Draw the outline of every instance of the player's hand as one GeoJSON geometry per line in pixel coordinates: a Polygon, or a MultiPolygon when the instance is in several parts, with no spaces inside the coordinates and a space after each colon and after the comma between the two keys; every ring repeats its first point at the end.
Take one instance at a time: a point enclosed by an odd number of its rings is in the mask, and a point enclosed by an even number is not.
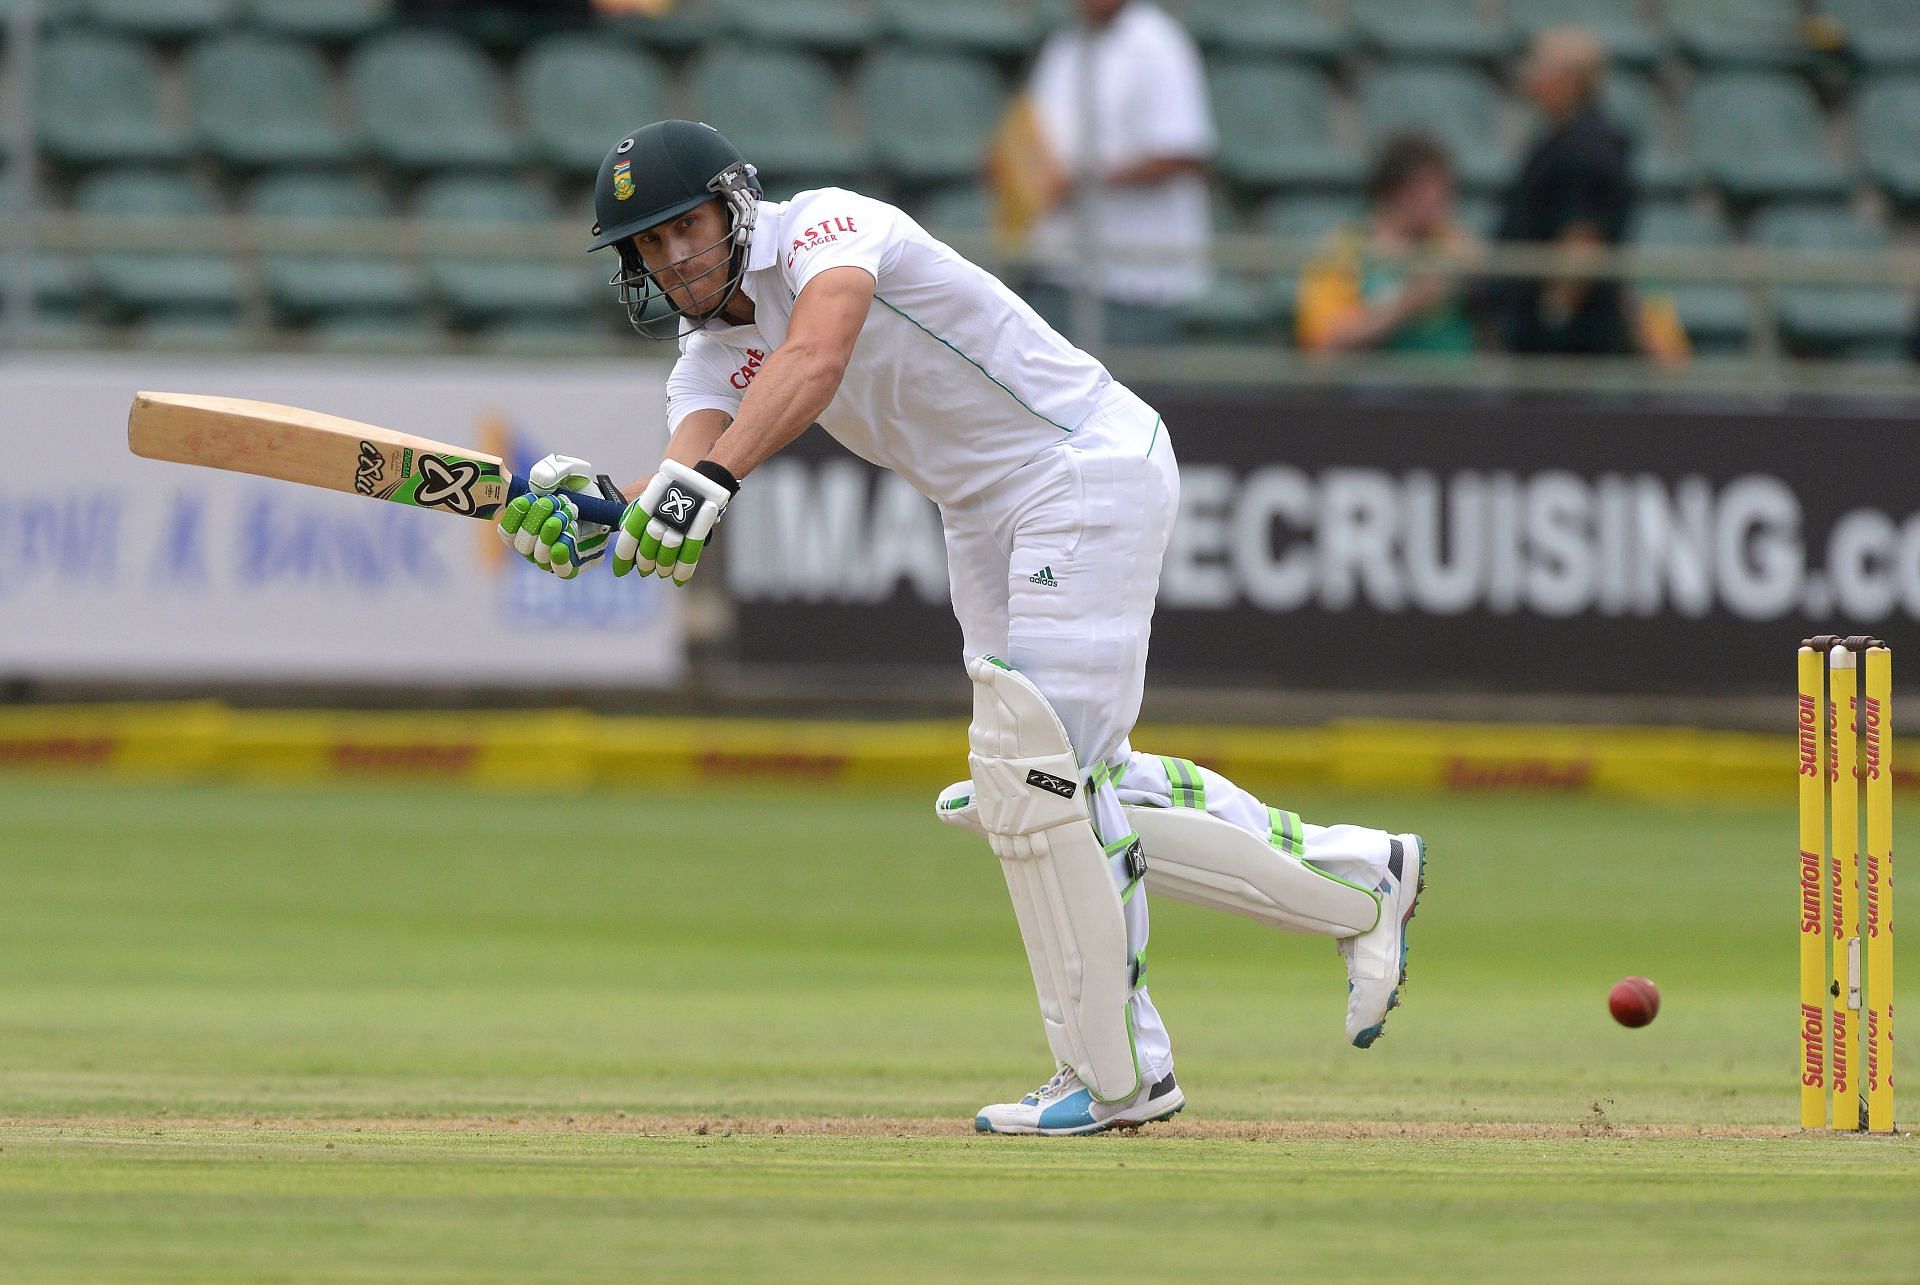
{"type": "Polygon", "coordinates": [[[713,528],[740,485],[725,468],[709,460],[692,467],[667,459],[640,495],[625,511],[613,548],[613,571],[619,577],[631,570],[672,579],[677,586],[690,580],[713,528]]]}
{"type": "Polygon", "coordinates": [[[609,481],[595,478],[587,461],[561,455],[550,455],[531,467],[527,477],[529,492],[510,502],[502,513],[497,528],[503,540],[527,561],[565,580],[575,577],[582,566],[604,555],[611,529],[581,520],[568,493],[586,490],[596,485],[611,498],[622,498],[609,481]]]}

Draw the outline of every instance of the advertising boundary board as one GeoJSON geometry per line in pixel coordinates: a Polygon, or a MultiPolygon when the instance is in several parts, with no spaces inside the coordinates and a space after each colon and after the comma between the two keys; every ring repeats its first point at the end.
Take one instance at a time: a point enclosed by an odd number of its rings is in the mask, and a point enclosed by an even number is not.
{"type": "MultiPolygon", "coordinates": [[[[1667,409],[1554,400],[1484,404],[1411,398],[1317,399],[1254,391],[1151,388],[1143,392],[1164,415],[1182,466],[1182,514],[1164,569],[1149,670],[1152,681],[1312,690],[1748,696],[1779,691],[1781,658],[1799,636],[1832,630],[1897,636],[1920,616],[1920,503],[1905,480],[1920,474],[1920,424],[1894,416],[1667,409]]],[[[744,666],[956,666],[960,635],[950,615],[937,509],[815,431],[756,473],[729,518],[722,542],[738,624],[736,659],[744,666]]]]}

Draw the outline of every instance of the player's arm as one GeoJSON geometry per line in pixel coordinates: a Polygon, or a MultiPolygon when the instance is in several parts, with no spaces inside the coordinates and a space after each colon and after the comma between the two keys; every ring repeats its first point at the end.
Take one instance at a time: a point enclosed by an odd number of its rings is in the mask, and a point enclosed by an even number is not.
{"type": "MultiPolygon", "coordinates": [[[[825,269],[806,284],[797,297],[787,337],[765,360],[730,423],[724,425],[705,453],[690,465],[677,448],[691,448],[703,439],[676,431],[675,449],[628,510],[614,542],[614,573],[619,577],[631,570],[671,577],[679,585],[690,579],[710,532],[747,474],[798,437],[820,416],[837,392],[873,302],[877,278],[863,267],[844,266],[825,269]]],[[[700,431],[704,434],[718,421],[708,419],[700,431]]],[[[680,425],[684,433],[693,416],[680,425]]]]}
{"type": "Polygon", "coordinates": [[[839,387],[874,300],[876,278],[863,268],[849,266],[829,269],[808,282],[795,303],[787,339],[770,354],[744,398],[738,415],[715,444],[707,456],[739,480],[794,440],[823,413],[839,387]]]}

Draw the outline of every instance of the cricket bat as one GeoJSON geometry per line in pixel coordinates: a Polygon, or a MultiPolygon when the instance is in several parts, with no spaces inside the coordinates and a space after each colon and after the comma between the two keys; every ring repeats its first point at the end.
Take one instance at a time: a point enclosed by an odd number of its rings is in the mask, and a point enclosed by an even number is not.
{"type": "MultiPolygon", "coordinates": [[[[508,501],[528,492],[527,483],[506,470],[498,456],[310,410],[244,399],[144,391],[135,394],[128,421],[129,449],[142,457],[237,472],[341,491],[471,518],[492,519],[508,501]]],[[[617,527],[625,507],[622,502],[591,492],[569,492],[583,521],[617,527]]]]}

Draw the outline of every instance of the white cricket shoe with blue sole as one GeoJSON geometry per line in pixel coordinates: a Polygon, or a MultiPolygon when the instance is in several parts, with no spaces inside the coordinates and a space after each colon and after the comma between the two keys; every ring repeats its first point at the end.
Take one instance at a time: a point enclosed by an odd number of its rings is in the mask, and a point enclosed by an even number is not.
{"type": "Polygon", "coordinates": [[[1407,930],[1425,883],[1425,843],[1418,835],[1402,834],[1392,840],[1387,876],[1378,888],[1382,901],[1378,923],[1368,932],[1339,940],[1337,944],[1348,971],[1349,997],[1346,1021],[1346,1035],[1355,1047],[1367,1049],[1382,1035],[1388,1012],[1399,1005],[1400,991],[1406,982],[1407,930]]]}
{"type": "Polygon", "coordinates": [[[1184,1096],[1171,1073],[1142,1089],[1125,1103],[1107,1104],[1096,1101],[1075,1071],[1064,1066],[1045,1084],[1016,1103],[986,1106],[977,1114],[974,1125],[977,1132],[1018,1135],[1061,1136],[1089,1134],[1116,1128],[1132,1128],[1171,1117],[1184,1107],[1184,1096]]]}

